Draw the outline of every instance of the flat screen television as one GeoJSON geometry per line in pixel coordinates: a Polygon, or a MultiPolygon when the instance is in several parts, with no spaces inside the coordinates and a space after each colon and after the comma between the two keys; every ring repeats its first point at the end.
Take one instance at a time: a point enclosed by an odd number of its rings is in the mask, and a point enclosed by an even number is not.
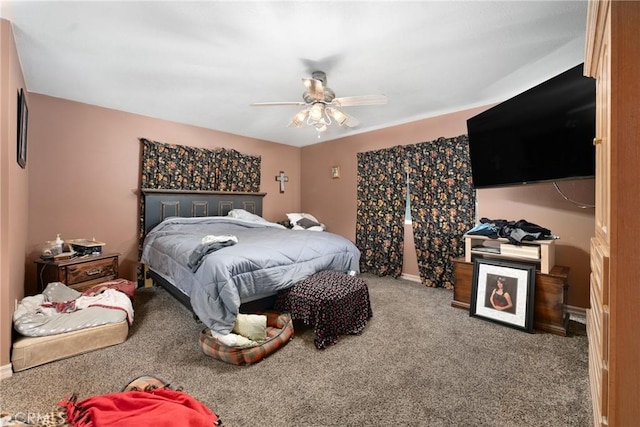
{"type": "Polygon", "coordinates": [[[574,179],[591,178],[595,176],[595,148],[593,144],[595,133],[595,106],[596,94],[595,79],[583,76],[583,63],[560,74],[467,120],[470,156],[474,188],[483,188],[574,179]]]}

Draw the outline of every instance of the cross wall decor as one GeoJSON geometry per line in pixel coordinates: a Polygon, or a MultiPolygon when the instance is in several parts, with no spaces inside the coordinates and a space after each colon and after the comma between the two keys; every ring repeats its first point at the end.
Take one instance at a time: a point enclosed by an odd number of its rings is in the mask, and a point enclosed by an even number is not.
{"type": "Polygon", "coordinates": [[[284,193],[285,187],[285,182],[288,182],[289,178],[285,175],[284,171],[279,171],[279,175],[275,176],[275,180],[280,182],[279,183],[279,191],[280,193],[284,193]]]}

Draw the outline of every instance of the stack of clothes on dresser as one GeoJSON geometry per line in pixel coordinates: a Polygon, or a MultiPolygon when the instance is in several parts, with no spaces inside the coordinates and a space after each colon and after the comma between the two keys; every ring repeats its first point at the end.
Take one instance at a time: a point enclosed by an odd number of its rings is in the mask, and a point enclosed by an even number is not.
{"type": "Polygon", "coordinates": [[[519,245],[526,241],[543,240],[549,240],[558,239],[559,237],[552,234],[550,230],[536,224],[527,221],[523,219],[516,221],[510,221],[502,219],[493,220],[486,218],[481,218],[478,224],[465,234],[472,235],[479,235],[491,238],[507,238],[511,244],[519,245]]]}

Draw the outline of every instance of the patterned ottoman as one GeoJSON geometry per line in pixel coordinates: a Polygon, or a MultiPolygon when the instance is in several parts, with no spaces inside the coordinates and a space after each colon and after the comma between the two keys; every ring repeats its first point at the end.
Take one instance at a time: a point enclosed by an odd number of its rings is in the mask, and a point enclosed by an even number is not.
{"type": "Polygon", "coordinates": [[[302,321],[305,325],[313,327],[315,335],[314,343],[317,349],[321,349],[336,343],[340,334],[360,334],[373,314],[370,303],[368,289],[366,282],[360,278],[335,271],[323,271],[313,275],[289,288],[279,292],[275,305],[275,310],[289,312],[294,320],[302,321]]]}

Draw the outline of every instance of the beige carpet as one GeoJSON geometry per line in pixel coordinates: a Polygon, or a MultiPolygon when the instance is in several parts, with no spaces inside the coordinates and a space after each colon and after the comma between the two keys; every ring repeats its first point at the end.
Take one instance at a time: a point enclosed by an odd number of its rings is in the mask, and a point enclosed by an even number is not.
{"type": "Polygon", "coordinates": [[[0,383],[0,409],[5,412],[48,412],[66,395],[75,392],[82,398],[121,390],[132,379],[144,374],[162,377],[203,402],[221,417],[226,426],[586,426],[592,425],[588,377],[588,345],[583,325],[573,323],[570,337],[561,337],[549,334],[529,334],[469,316],[467,312],[451,307],[452,291],[428,288],[413,282],[363,275],[369,286],[373,311],[373,317],[362,335],[341,337],[337,345],[324,350],[314,348],[312,331],[298,327],[294,340],[258,364],[243,367],[226,364],[205,356],[199,348],[198,337],[202,325],[196,323],[190,313],[162,289],[142,289],[136,297],[136,319],[126,343],[16,373],[0,383]]]}

